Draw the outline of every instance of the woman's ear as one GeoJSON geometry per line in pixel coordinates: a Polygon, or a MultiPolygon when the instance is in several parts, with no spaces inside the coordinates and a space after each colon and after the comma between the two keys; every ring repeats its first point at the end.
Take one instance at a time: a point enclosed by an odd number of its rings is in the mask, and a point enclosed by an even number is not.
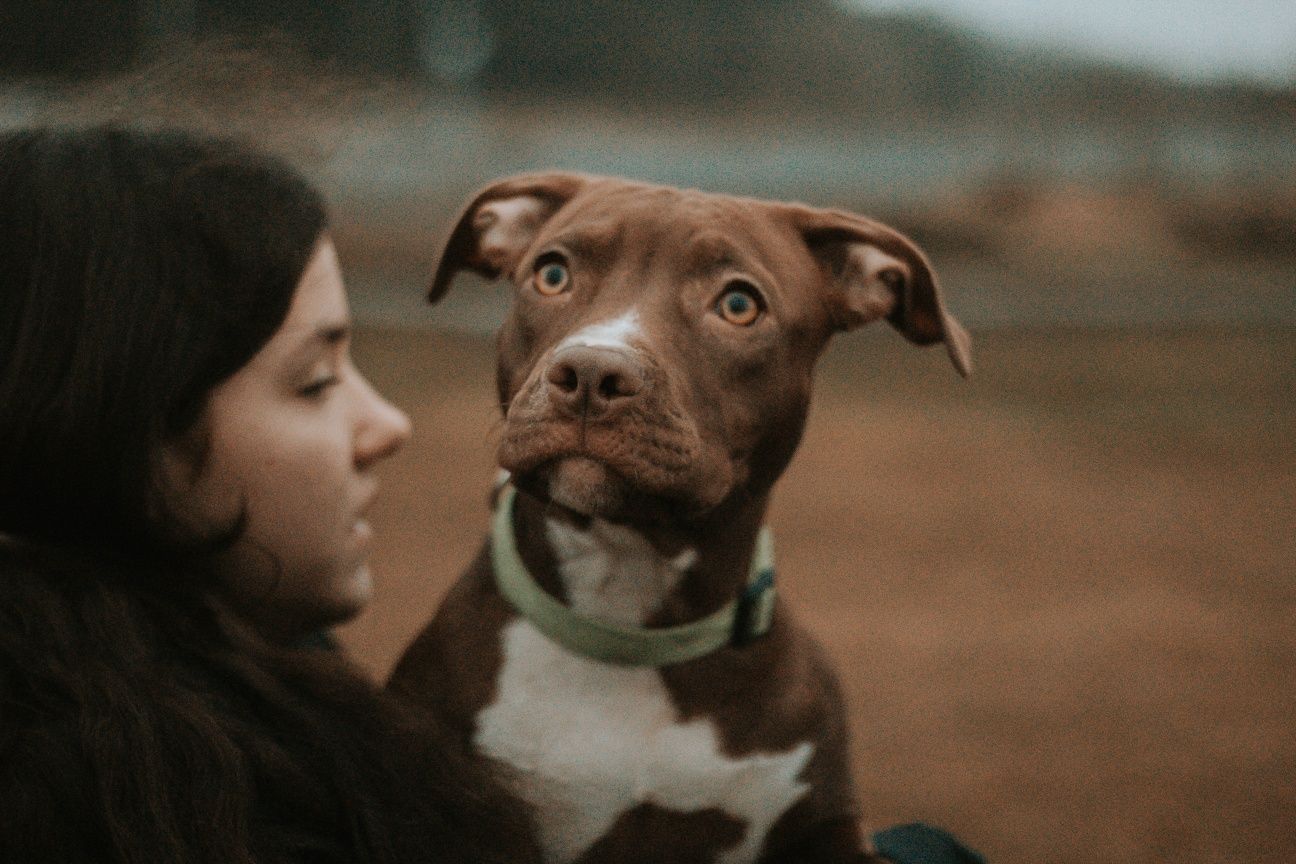
{"type": "Polygon", "coordinates": [[[888,226],[851,213],[785,204],[780,210],[798,232],[825,272],[829,305],[841,329],[852,329],[882,317],[915,344],[944,343],[954,367],[965,377],[971,373],[971,340],[965,329],[945,310],[934,272],[925,255],[911,240],[888,226]]]}
{"type": "Polygon", "coordinates": [[[581,174],[554,172],[522,175],[496,181],[478,191],[455,220],[438,261],[428,293],[429,302],[435,303],[445,294],[454,276],[461,270],[468,269],[492,279],[512,269],[530,245],[543,224],[586,185],[590,178],[581,174]]]}
{"type": "Polygon", "coordinates": [[[151,458],[151,480],[146,508],[150,522],[161,529],[172,541],[200,533],[198,515],[200,509],[193,500],[199,487],[209,442],[203,424],[198,423],[195,428],[165,441],[156,447],[151,458]]]}

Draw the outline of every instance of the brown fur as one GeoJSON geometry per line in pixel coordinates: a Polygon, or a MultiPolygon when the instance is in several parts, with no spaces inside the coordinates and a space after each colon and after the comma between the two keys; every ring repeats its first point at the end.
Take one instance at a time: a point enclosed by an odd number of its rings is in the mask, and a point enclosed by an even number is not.
{"type": "MultiPolygon", "coordinates": [[[[665,556],[694,549],[696,560],[645,623],[651,627],[691,622],[718,610],[741,590],[771,488],[796,448],[806,416],[814,364],[831,333],[883,317],[915,343],[944,342],[958,371],[970,369],[969,342],[961,327],[945,312],[930,265],[913,244],[889,228],[854,215],[576,175],[537,175],[493,183],[470,203],[452,232],[429,295],[436,300],[459,268],[513,279],[518,300],[498,339],[497,383],[506,418],[499,456],[520,491],[513,521],[520,554],[538,582],[558,599],[568,599],[543,527],[554,514],[580,523],[585,513],[631,526],[665,556]],[[633,308],[642,324],[636,347],[574,350],[559,343],[579,328],[612,319],[633,308]],[[740,329],[709,311],[734,283],[758,290],[763,316],[740,329]],[[573,287],[566,295],[546,296],[531,287],[532,274],[552,260],[563,262],[573,287]]],[[[811,789],[779,818],[765,838],[761,860],[862,861],[842,701],[835,675],[819,646],[780,604],[772,628],[762,639],[658,670],[682,721],[706,717],[719,732],[721,751],[731,758],[786,751],[804,741],[814,744],[813,756],[798,778],[811,789]]],[[[476,715],[492,701],[500,664],[499,631],[516,614],[495,589],[485,549],[393,672],[392,688],[444,716],[466,741],[473,735],[476,715]]],[[[668,860],[708,862],[730,844],[731,820],[635,807],[583,855],[581,861],[668,860]]]]}

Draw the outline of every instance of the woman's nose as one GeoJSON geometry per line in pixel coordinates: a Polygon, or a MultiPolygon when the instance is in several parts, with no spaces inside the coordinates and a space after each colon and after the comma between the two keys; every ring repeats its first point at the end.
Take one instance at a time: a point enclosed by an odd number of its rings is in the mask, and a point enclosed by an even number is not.
{"type": "Polygon", "coordinates": [[[357,467],[365,468],[397,452],[411,434],[412,426],[409,417],[401,410],[382,397],[367,381],[362,381],[363,387],[364,406],[355,437],[355,459],[357,467]]]}

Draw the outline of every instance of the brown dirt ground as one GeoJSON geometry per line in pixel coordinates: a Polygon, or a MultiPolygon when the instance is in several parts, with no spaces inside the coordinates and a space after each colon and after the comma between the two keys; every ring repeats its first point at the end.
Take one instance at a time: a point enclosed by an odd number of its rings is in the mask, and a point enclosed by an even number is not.
{"type": "MultiPolygon", "coordinates": [[[[878,825],[921,818],[956,831],[996,862],[1296,862],[1296,413],[1296,332],[997,332],[979,336],[975,378],[961,383],[936,351],[915,351],[881,330],[839,339],[822,364],[816,402],[801,451],[777,491],[772,512],[783,593],[823,640],[841,668],[852,712],[854,760],[868,820],[878,825]]],[[[488,342],[477,337],[371,330],[358,334],[357,359],[381,389],[411,412],[417,437],[386,471],[374,561],[380,597],[342,636],[364,668],[383,676],[482,540],[497,428],[488,342]]]]}

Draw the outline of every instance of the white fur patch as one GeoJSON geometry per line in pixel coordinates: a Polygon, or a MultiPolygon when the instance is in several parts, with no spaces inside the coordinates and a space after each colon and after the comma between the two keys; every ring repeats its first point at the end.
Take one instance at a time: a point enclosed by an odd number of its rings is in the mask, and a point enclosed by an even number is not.
{"type": "Polygon", "coordinates": [[[582,531],[562,522],[550,520],[547,526],[548,537],[554,549],[570,603],[580,613],[624,624],[642,625],[661,604],[696,560],[696,551],[688,548],[672,559],[664,559],[642,535],[629,528],[594,518],[588,531],[582,531]]]}
{"type": "Polygon", "coordinates": [[[554,349],[555,353],[567,347],[597,347],[629,349],[631,340],[643,335],[638,310],[633,308],[616,318],[587,326],[568,336],[554,349]]]}
{"type": "Polygon", "coordinates": [[[518,196],[499,200],[484,204],[474,217],[474,223],[479,233],[479,253],[491,266],[504,269],[524,251],[535,235],[542,220],[544,210],[542,202],[533,196],[518,196]]]}
{"type": "MultiPolygon", "coordinates": [[[[798,779],[814,750],[808,741],[784,752],[733,758],[723,753],[716,726],[704,718],[683,723],[657,670],[614,666],[580,657],[555,644],[522,618],[508,624],[501,633],[503,662],[497,682],[497,700],[478,714],[474,742],[479,750],[516,769],[519,792],[536,807],[540,841],[548,864],[567,864],[589,849],[629,809],[645,802],[684,813],[714,808],[748,823],[740,844],[718,857],[719,864],[744,864],[754,861],[770,828],[810,787],[798,779]]],[[[693,549],[665,559],[636,531],[595,519],[587,532],[552,520],[547,528],[572,605],[581,613],[637,625],[647,619],[697,559],[693,549]]]]}
{"type": "Polygon", "coordinates": [[[611,828],[622,813],[644,802],[684,813],[714,808],[748,823],[740,843],[717,858],[718,864],[746,864],[755,860],[770,828],[811,787],[797,779],[814,752],[808,741],[783,752],[734,758],[723,754],[716,727],[706,718],[682,722],[662,679],[655,670],[608,665],[577,656],[554,644],[525,619],[514,620],[501,631],[503,662],[497,682],[497,700],[478,714],[474,744],[480,751],[514,768],[518,791],[535,806],[544,859],[551,864],[567,864],[580,856],[611,828]]]}

